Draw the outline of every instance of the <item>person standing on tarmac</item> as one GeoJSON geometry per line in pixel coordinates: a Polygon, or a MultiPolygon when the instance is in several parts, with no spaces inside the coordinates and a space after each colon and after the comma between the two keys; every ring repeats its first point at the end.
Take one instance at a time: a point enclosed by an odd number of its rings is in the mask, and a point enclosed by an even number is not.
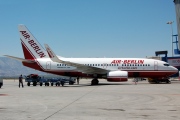
{"type": "Polygon", "coordinates": [[[77,84],[79,84],[79,77],[77,77],[77,84]]]}
{"type": "Polygon", "coordinates": [[[20,89],[20,84],[21,84],[23,88],[24,86],[23,87],[23,82],[22,78],[23,80],[22,75],[20,75],[19,78],[19,87],[20,89]]]}

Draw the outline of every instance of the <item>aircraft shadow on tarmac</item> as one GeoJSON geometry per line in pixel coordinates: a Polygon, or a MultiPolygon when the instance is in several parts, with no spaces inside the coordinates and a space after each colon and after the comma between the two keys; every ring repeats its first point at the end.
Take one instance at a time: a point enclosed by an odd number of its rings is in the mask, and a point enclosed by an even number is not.
{"type": "Polygon", "coordinates": [[[116,83],[100,83],[97,85],[85,84],[81,84],[77,85],[77,84],[70,86],[71,85],[67,86],[66,85],[62,87],[80,87],[93,86],[103,86],[116,85],[131,85],[133,84],[123,83],[124,84],[120,83],[116,84],[118,83],[114,84],[116,83]]]}

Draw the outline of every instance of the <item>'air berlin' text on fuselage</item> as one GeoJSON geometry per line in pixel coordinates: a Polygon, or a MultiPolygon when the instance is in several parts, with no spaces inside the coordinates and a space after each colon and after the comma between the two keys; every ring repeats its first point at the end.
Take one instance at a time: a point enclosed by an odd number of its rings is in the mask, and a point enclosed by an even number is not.
{"type": "Polygon", "coordinates": [[[144,64],[144,60],[114,60],[110,63],[113,64],[122,64],[120,63],[125,64],[144,64]]]}
{"type": "Polygon", "coordinates": [[[28,42],[35,51],[40,57],[41,58],[45,57],[46,56],[42,50],[40,48],[35,42],[35,41],[30,39],[30,35],[25,31],[20,31],[22,35],[23,35],[26,40],[28,40],[28,42]]]}

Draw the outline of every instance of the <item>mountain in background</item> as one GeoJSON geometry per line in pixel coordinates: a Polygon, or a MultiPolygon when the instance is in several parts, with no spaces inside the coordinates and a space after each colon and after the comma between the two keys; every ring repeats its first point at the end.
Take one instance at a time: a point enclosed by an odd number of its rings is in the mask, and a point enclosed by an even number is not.
{"type": "Polygon", "coordinates": [[[48,73],[41,72],[27,67],[23,66],[21,62],[16,60],[5,57],[0,57],[0,76],[19,76],[20,74],[24,75],[33,74],[45,75],[48,73]]]}

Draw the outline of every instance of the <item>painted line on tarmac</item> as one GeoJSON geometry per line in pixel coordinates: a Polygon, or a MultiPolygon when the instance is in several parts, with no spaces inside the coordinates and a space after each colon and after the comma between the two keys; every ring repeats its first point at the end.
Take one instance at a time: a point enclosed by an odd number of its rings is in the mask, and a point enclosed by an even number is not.
{"type": "Polygon", "coordinates": [[[90,91],[86,93],[72,102],[60,109],[54,113],[44,119],[45,120],[49,119],[51,117],[61,111],[74,103],[84,97],[92,92],[100,86],[96,87],[90,91]]]}

